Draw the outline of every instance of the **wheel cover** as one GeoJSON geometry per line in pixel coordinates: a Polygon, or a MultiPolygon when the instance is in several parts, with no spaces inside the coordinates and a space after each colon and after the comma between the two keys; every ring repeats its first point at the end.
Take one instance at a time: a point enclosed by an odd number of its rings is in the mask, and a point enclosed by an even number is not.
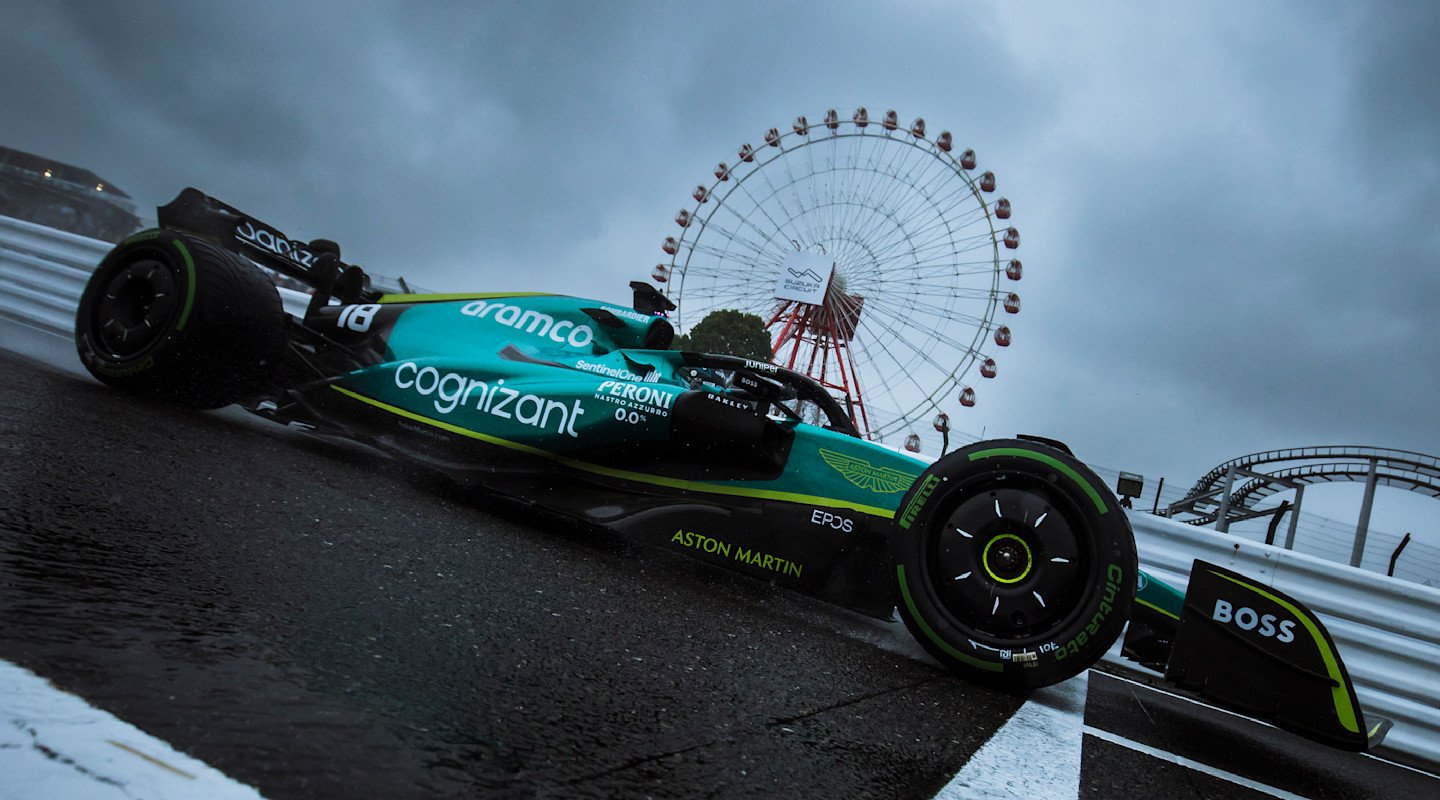
{"type": "Polygon", "coordinates": [[[1008,487],[996,488],[988,480],[985,487],[962,495],[960,500],[945,515],[937,515],[929,530],[926,567],[940,605],[965,632],[982,637],[1022,643],[1031,639],[1041,639],[1070,622],[1093,583],[1092,537],[1076,504],[1052,487],[1038,482],[1029,484],[1013,475],[1008,487]]]}
{"type": "Polygon", "coordinates": [[[92,326],[97,344],[103,355],[116,360],[131,358],[146,350],[167,332],[177,307],[178,285],[172,270],[163,262],[150,258],[140,258],[118,268],[105,282],[103,290],[93,310],[92,326]]]}

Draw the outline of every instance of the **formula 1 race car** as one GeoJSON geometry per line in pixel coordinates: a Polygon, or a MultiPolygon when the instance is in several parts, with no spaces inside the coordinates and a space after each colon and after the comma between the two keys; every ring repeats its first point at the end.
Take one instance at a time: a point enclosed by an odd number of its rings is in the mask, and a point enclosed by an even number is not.
{"type": "Polygon", "coordinates": [[[1292,598],[1214,565],[1197,562],[1186,595],[1139,571],[1129,519],[1105,484],[1060,442],[1033,437],[978,442],[929,464],[860,437],[846,409],[815,380],[771,363],[669,349],[674,333],[664,314],[675,307],[652,286],[635,281],[631,306],[546,294],[383,294],[327,240],[301,242],[193,188],[158,210],[159,226],[120,242],[98,265],[79,303],[75,336],[81,361],[97,379],[116,388],[198,409],[237,403],[274,421],[373,445],[472,484],[659,547],[669,548],[884,619],[897,615],[935,660],[970,679],[1021,691],[1066,680],[1093,665],[1129,626],[1124,653],[1179,687],[1333,746],[1360,751],[1377,742],[1386,725],[1367,725],[1335,646],[1315,616],[1292,598]],[[286,314],[272,279],[261,268],[301,281],[313,291],[302,319],[286,314]]]}

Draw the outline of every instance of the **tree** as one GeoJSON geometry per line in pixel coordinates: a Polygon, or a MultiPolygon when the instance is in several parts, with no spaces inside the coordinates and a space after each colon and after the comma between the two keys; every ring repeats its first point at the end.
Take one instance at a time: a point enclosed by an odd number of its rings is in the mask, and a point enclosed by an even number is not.
{"type": "Polygon", "coordinates": [[[707,314],[687,335],[677,336],[672,346],[679,350],[731,355],[766,362],[772,359],[770,337],[762,319],[756,315],[730,309],[721,309],[707,314]]]}

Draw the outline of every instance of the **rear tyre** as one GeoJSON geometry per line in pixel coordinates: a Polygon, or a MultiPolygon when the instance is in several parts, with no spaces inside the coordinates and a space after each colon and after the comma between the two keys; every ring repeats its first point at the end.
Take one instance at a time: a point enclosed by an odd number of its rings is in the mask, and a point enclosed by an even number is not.
{"type": "Polygon", "coordinates": [[[1135,546],[1128,518],[1102,480],[1069,453],[1031,440],[996,440],[976,443],[939,460],[917,479],[902,501],[892,529],[891,552],[901,618],[923,647],[943,664],[975,680],[1012,689],[1032,689],[1066,680],[1094,664],[1118,638],[1128,619],[1135,591],[1137,568],[1135,546]]]}
{"type": "Polygon", "coordinates": [[[285,347],[287,318],[274,284],[247,261],[198,238],[162,228],[134,234],[106,255],[88,281],[77,310],[76,343],[81,362],[100,381],[121,390],[195,408],[218,408],[258,392],[269,378],[285,347]]]}

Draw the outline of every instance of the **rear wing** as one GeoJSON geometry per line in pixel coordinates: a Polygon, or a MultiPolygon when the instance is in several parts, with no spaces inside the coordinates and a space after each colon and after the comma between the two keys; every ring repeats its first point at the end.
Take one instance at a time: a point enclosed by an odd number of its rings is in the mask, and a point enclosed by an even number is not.
{"type": "Polygon", "coordinates": [[[1378,745],[1392,724],[1386,719],[1366,718],[1335,643],[1317,616],[1296,599],[1223,567],[1195,560],[1165,672],[1165,681],[1196,693],[1211,703],[1261,719],[1318,742],[1345,750],[1364,751],[1378,745]]]}
{"type": "Polygon", "coordinates": [[[311,309],[325,305],[332,296],[347,304],[377,300],[381,293],[371,290],[369,278],[360,267],[341,262],[339,245],[332,241],[319,239],[306,243],[292,239],[277,229],[193,188],[186,188],[171,202],[156,209],[160,227],[182,230],[200,236],[233,253],[274,271],[300,281],[314,289],[311,309]]]}

